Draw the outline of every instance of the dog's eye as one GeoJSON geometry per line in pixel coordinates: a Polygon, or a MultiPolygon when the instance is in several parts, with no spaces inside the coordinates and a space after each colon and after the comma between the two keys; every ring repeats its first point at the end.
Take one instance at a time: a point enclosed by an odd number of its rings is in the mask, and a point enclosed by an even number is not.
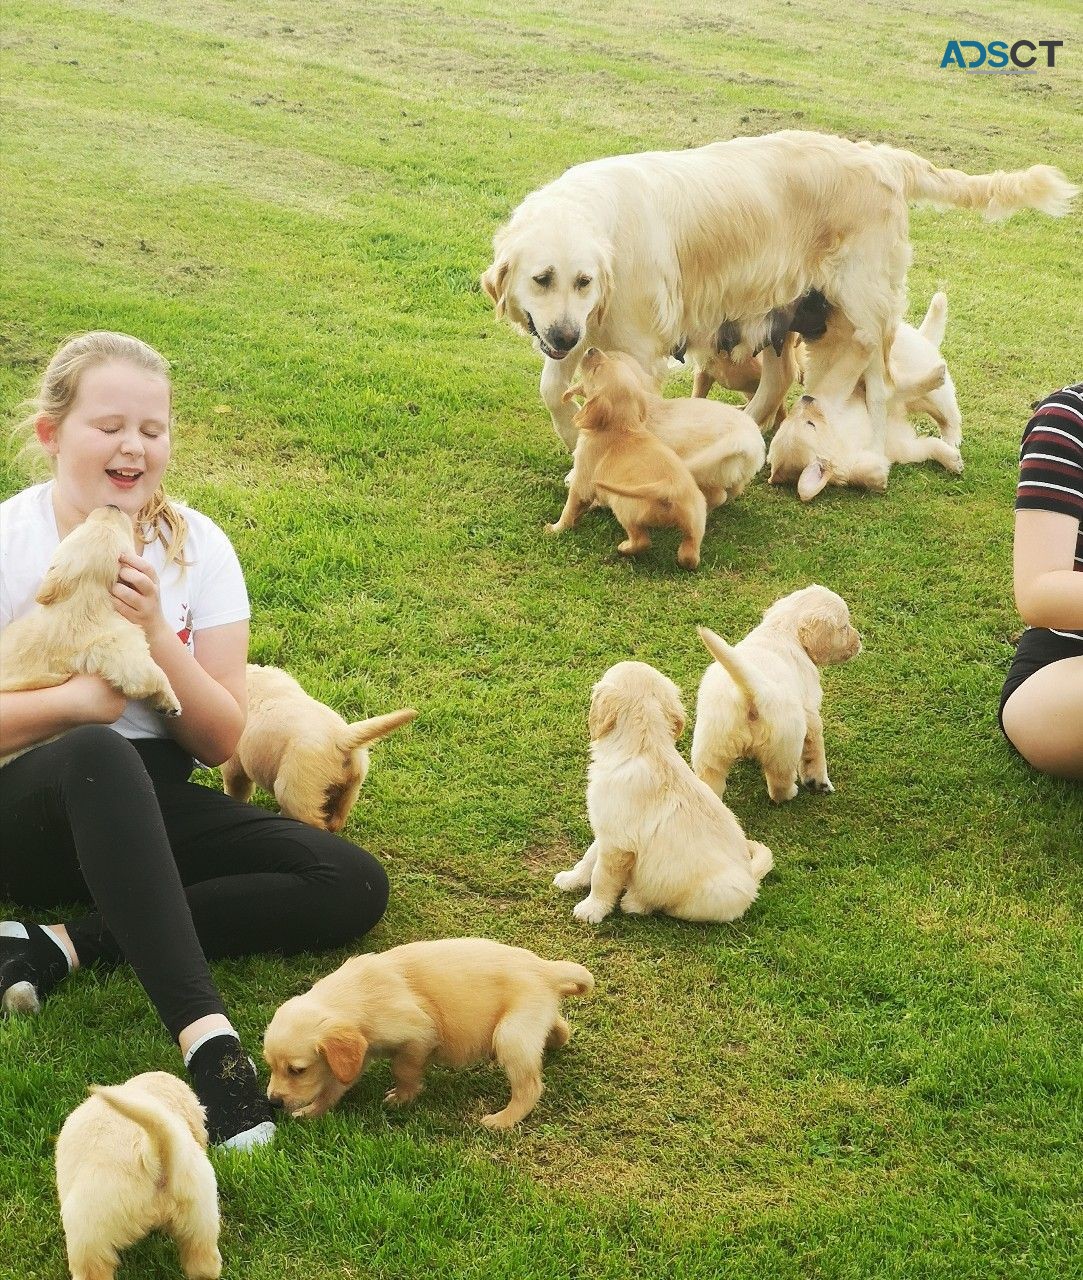
{"type": "Polygon", "coordinates": [[[814,430],[816,429],[816,425],[812,420],[807,420],[806,425],[814,430]]]}
{"type": "Polygon", "coordinates": [[[532,277],[533,281],[542,288],[547,288],[552,283],[553,275],[551,271],[545,271],[532,277]]]}
{"type": "Polygon", "coordinates": [[[302,1066],[291,1065],[287,1065],[287,1074],[295,1077],[304,1074],[307,1068],[302,1066]]]}
{"type": "Polygon", "coordinates": [[[592,282],[592,277],[585,275],[580,275],[577,279],[575,283],[577,289],[582,290],[588,287],[592,282]]]}

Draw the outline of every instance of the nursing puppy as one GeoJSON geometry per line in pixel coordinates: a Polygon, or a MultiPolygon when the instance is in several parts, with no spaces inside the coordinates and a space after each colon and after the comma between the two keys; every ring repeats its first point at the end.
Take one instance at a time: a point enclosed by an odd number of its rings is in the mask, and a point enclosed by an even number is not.
{"type": "Polygon", "coordinates": [[[665,398],[635,360],[623,353],[613,353],[608,356],[609,364],[584,375],[584,382],[570,390],[568,395],[588,395],[588,386],[596,399],[617,395],[640,406],[647,429],[679,456],[703,494],[709,510],[740,494],[763,465],[767,451],[759,427],[748,414],[729,405],[700,398],[665,398]]]}
{"type": "Polygon", "coordinates": [[[729,922],[741,917],[757,896],[760,880],[773,868],[773,856],[767,847],[746,837],[733,813],[690,769],[674,746],[686,723],[677,685],[647,664],[624,661],[609,669],[593,689],[589,717],[591,749],[586,805],[595,839],[577,866],[556,876],[553,884],[566,891],[589,887],[590,892],[574,909],[575,918],[597,925],[618,903],[626,914],[647,914],[656,911],[697,922],[729,922]]]}
{"type": "Polygon", "coordinates": [[[250,664],[247,668],[248,717],[235,754],[221,766],[225,793],[243,801],[249,801],[256,783],[274,795],[284,815],[336,833],[343,828],[369,770],[369,746],[415,718],[417,712],[409,708],[350,724],[339,714],[308,695],[294,678],[278,668],[250,664]]]}
{"type": "Polygon", "coordinates": [[[805,383],[810,392],[797,400],[773,438],[767,457],[771,465],[770,484],[795,484],[802,501],[810,501],[829,485],[851,486],[884,492],[892,464],[933,460],[954,474],[961,474],[961,418],[953,384],[939,350],[946,327],[947,297],[940,291],[932,299],[920,329],[900,323],[891,350],[892,393],[888,400],[885,450],[877,451],[861,379],[867,355],[844,317],[833,317],[824,338],[805,347],[805,383]],[[928,413],[938,425],[940,436],[919,435],[907,417],[911,413],[928,413]]]}
{"type": "Polygon", "coordinates": [[[618,361],[593,348],[582,358],[582,384],[577,390],[588,398],[574,419],[579,429],[566,504],[557,522],[545,528],[554,535],[574,526],[577,518],[595,502],[609,506],[629,536],[617,548],[622,554],[633,555],[651,546],[648,528],[677,527],[684,535],[676,556],[680,566],[691,570],[698,566],[707,510],[704,496],[686,465],[677,454],[646,427],[647,404],[638,383],[618,361]]]}
{"type": "Polygon", "coordinates": [[[530,1112],[542,1094],[541,1064],[544,1049],[564,1046],[571,1030],[560,1012],[561,997],[590,994],[594,984],[591,973],[577,963],[545,960],[528,950],[477,938],[413,942],[382,953],[357,956],[278,1009],[264,1034],[264,1055],[271,1070],[268,1098],[294,1116],[319,1117],[340,1100],[373,1058],[390,1058],[394,1085],[384,1099],[393,1106],[411,1102],[422,1091],[424,1070],[431,1061],[458,1068],[493,1057],[506,1071],[512,1092],[507,1107],[480,1120],[488,1129],[509,1129],[530,1112]]]}
{"type": "Polygon", "coordinates": [[[828,776],[820,711],[822,700],[819,667],[847,661],[861,651],[860,637],[850,623],[848,607],[839,595],[815,584],[782,598],[767,610],[760,624],[733,648],[710,630],[698,627],[699,636],[716,661],[705,672],[700,685],[691,759],[697,776],[721,796],[735,760],[750,755],[762,765],[771,799],[779,804],[797,795],[797,779],[813,790],[830,794],[834,789],[828,776]]]}
{"type": "MultiPolygon", "coordinates": [[[[715,354],[720,322],[737,327],[743,345],[755,351],[775,332],[777,314],[814,289],[843,313],[869,346],[864,384],[877,447],[883,449],[889,388],[888,353],[903,307],[909,258],[908,205],[915,200],[980,210],[989,218],[1003,218],[1024,207],[1055,216],[1064,215],[1078,189],[1053,168],[1039,164],[1021,172],[968,176],[902,149],[805,131],[786,130],[759,137],[741,137],[696,148],[608,157],[575,166],[524,199],[494,236],[492,262],[480,280],[497,313],[533,339],[544,360],[540,391],[558,434],[571,451],[577,438],[573,411],[563,401],[581,355],[591,346],[629,352],[650,375],[663,378],[670,353],[682,346],[700,368],[715,354]]],[[[788,386],[782,359],[769,344],[762,352],[762,377],[748,412],[763,426],[769,424],[788,386]]]]}
{"type": "Polygon", "coordinates": [[[141,1074],[119,1086],[92,1088],[90,1096],[67,1117],[56,1143],[56,1179],[72,1280],[113,1280],[120,1252],[158,1228],[175,1239],[185,1275],[191,1280],[217,1280],[223,1267],[218,1248],[219,1224],[216,1178],[206,1153],[208,1139],[203,1110],[189,1086],[164,1071],[141,1074]]]}
{"type": "MultiPolygon", "coordinates": [[[[116,507],[104,507],[93,510],[58,546],[36,597],[37,607],[9,624],[0,634],[0,688],[3,692],[60,686],[75,674],[97,674],[131,700],[148,700],[153,709],[170,716],[180,715],[180,705],[163,671],[153,661],[143,629],[119,615],[113,605],[112,589],[118,579],[120,554],[135,552],[132,521],[116,507]]],[[[0,767],[18,756],[21,750],[0,758],[0,767]]]]}

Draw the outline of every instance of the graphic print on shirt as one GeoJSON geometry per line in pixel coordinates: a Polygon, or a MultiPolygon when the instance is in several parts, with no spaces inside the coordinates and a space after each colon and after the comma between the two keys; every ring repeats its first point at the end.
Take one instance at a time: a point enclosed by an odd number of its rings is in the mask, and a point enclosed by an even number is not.
{"type": "Polygon", "coordinates": [[[190,605],[185,601],[180,604],[182,627],[177,633],[178,637],[185,646],[191,648],[191,636],[193,617],[190,605]]]}

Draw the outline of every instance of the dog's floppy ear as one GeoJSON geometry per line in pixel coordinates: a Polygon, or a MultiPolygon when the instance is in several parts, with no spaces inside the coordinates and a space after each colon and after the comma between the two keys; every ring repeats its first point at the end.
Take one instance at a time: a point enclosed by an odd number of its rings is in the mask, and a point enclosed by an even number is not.
{"type": "Polygon", "coordinates": [[[564,391],[562,398],[562,403],[567,403],[577,397],[586,397],[586,391],[582,384],[578,384],[564,391]]]}
{"type": "Polygon", "coordinates": [[[63,560],[51,565],[42,582],[35,598],[38,604],[51,605],[67,600],[75,594],[79,584],[77,577],[69,571],[69,567],[63,560]]]}
{"type": "Polygon", "coordinates": [[[480,284],[494,302],[496,316],[500,319],[505,313],[507,277],[510,269],[510,261],[506,256],[495,260],[481,277],[480,284]]]}
{"type": "Polygon", "coordinates": [[[613,730],[616,724],[619,711],[619,696],[612,689],[600,684],[593,688],[588,719],[589,734],[592,741],[601,738],[613,730]]]}
{"type": "Polygon", "coordinates": [[[350,1085],[357,1079],[361,1072],[369,1042],[356,1029],[345,1026],[334,1026],[322,1035],[317,1047],[323,1054],[335,1078],[343,1085],[350,1085]]]}
{"type": "Polygon", "coordinates": [[[599,261],[597,276],[599,291],[599,299],[594,309],[594,316],[597,323],[602,324],[606,317],[612,298],[613,290],[612,247],[607,243],[601,246],[602,255],[599,261]]]}
{"type": "Polygon", "coordinates": [[[808,655],[818,667],[827,665],[834,661],[837,648],[838,624],[830,612],[814,611],[802,618],[797,629],[797,638],[808,655]]]}
{"type": "Polygon", "coordinates": [[[804,468],[798,480],[797,489],[799,498],[805,502],[811,501],[830,483],[833,472],[832,465],[829,460],[817,457],[804,468]]]}

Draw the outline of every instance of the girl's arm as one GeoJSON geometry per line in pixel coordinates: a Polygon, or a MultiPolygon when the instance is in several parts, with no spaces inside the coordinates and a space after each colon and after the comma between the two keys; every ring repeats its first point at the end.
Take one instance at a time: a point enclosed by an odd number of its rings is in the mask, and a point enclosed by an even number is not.
{"type": "Polygon", "coordinates": [[[1023,620],[1031,626],[1075,630],[1083,629],[1083,572],[1073,571],[1080,522],[1078,518],[1057,512],[1034,509],[1017,509],[1015,517],[1014,550],[1014,590],[1016,605],[1023,620]]]}
{"type": "Polygon", "coordinates": [[[96,675],[76,675],[62,684],[51,688],[0,693],[0,756],[29,748],[80,726],[90,724],[112,724],[120,717],[126,704],[125,696],[96,675]]]}
{"type": "Polygon", "coordinates": [[[166,675],[182,707],[181,716],[166,721],[171,736],[192,755],[206,765],[219,765],[233,754],[243,730],[247,713],[246,672],[249,630],[247,619],[193,633],[194,650],[189,650],[171,628],[162,614],[157,577],[152,565],[138,556],[121,557],[120,577],[112,592],[118,613],[144,629],[153,659],[166,675]]]}

